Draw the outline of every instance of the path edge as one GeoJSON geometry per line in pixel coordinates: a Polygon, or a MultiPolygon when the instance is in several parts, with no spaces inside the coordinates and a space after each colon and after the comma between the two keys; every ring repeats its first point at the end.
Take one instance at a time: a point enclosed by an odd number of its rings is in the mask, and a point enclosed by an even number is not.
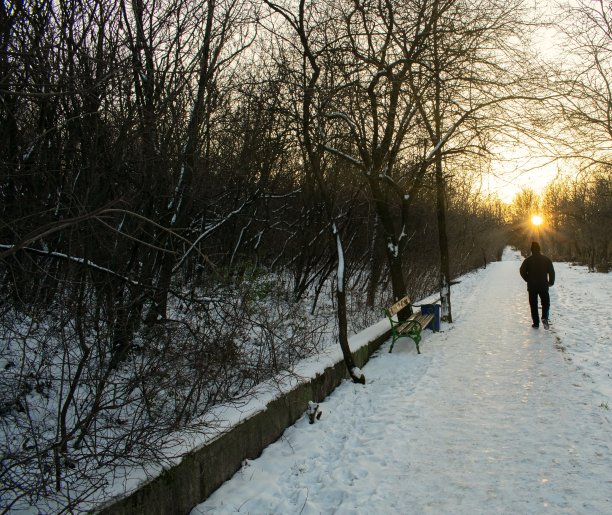
{"type": "MultiPolygon", "coordinates": [[[[123,497],[113,499],[94,512],[103,515],[161,515],[188,514],[194,507],[203,502],[218,488],[240,469],[245,459],[256,459],[266,447],[280,438],[284,431],[302,417],[310,400],[317,402],[324,400],[343,380],[349,377],[342,359],[327,367],[321,373],[299,384],[293,389],[270,402],[260,411],[252,415],[218,438],[186,455],[178,464],[164,471],[158,476],[142,485],[138,489],[123,497]]],[[[352,351],[356,366],[363,367],[391,334],[390,328],[352,351]]]]}

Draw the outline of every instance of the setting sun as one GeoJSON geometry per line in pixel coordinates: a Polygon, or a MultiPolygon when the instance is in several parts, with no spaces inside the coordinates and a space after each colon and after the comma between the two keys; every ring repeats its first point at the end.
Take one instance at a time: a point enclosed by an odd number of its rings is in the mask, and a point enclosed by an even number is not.
{"type": "Polygon", "coordinates": [[[543,221],[544,221],[542,216],[538,215],[533,215],[531,218],[531,222],[534,226],[538,226],[542,225],[543,221]]]}

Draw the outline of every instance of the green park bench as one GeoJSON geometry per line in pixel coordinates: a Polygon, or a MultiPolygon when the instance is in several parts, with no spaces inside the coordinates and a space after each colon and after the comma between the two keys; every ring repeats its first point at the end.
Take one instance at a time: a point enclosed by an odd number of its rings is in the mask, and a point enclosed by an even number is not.
{"type": "Polygon", "coordinates": [[[412,308],[417,306],[411,305],[409,297],[404,297],[389,308],[384,311],[390,322],[392,334],[392,342],[389,351],[391,353],[394,345],[397,340],[402,337],[409,337],[415,342],[418,354],[420,354],[419,342],[421,341],[421,334],[422,330],[431,324],[434,331],[433,322],[435,317],[435,313],[420,313],[422,312],[413,313],[412,308]],[[410,313],[409,317],[403,320],[399,320],[397,316],[399,312],[405,310],[410,313]]]}

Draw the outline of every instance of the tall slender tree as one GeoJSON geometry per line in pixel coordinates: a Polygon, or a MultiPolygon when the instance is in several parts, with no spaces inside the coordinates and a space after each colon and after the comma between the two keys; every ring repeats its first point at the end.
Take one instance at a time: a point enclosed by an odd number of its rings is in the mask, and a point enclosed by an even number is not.
{"type": "MultiPolygon", "coordinates": [[[[298,39],[297,43],[301,56],[301,78],[303,89],[300,93],[302,99],[297,118],[298,136],[304,149],[307,173],[311,175],[318,188],[325,209],[330,231],[330,243],[335,250],[336,260],[336,285],[337,315],[339,334],[339,341],[348,373],[354,382],[365,384],[365,377],[356,366],[351,352],[348,340],[346,290],[346,269],[345,252],[341,230],[341,223],[326,178],[326,173],[331,173],[326,168],[324,130],[320,108],[325,99],[318,95],[322,70],[320,59],[321,50],[315,46],[316,32],[308,21],[309,11],[306,0],[300,0],[296,13],[268,0],[264,0],[267,5],[287,22],[293,35],[298,39]]],[[[320,19],[316,22],[325,24],[330,21],[320,19]]]]}

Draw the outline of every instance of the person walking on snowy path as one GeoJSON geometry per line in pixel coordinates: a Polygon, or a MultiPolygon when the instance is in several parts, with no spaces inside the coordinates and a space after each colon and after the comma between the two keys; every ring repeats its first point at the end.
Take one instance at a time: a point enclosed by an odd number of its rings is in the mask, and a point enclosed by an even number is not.
{"type": "Polygon", "coordinates": [[[549,287],[554,285],[555,279],[555,271],[551,260],[546,256],[541,254],[540,245],[536,242],[532,242],[531,247],[531,251],[532,255],[525,259],[521,265],[520,270],[520,275],[527,283],[532,321],[533,321],[532,327],[538,328],[540,320],[538,309],[538,296],[542,304],[542,323],[547,330],[549,326],[549,316],[550,304],[549,287]]]}

